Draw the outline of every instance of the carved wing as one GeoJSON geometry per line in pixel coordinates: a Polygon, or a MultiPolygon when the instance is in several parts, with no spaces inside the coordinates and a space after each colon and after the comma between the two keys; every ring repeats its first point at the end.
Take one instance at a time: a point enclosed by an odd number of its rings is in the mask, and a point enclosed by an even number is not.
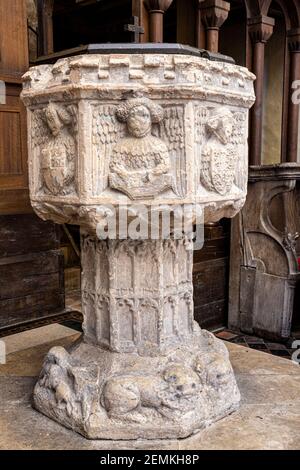
{"type": "Polygon", "coordinates": [[[232,140],[232,144],[236,144],[236,145],[245,143],[245,131],[246,127],[245,126],[246,116],[245,112],[236,112],[234,113],[233,114],[233,123],[232,140]]]}
{"type": "Polygon", "coordinates": [[[93,114],[93,169],[92,174],[94,178],[93,185],[93,194],[98,195],[106,189],[108,184],[109,165],[113,147],[120,139],[126,135],[126,125],[118,121],[116,117],[116,105],[98,105],[94,107],[93,114]]]}
{"type": "Polygon", "coordinates": [[[235,182],[236,186],[242,190],[246,190],[248,177],[247,170],[248,166],[243,158],[247,159],[246,150],[247,149],[246,142],[247,137],[246,134],[246,121],[247,117],[245,112],[234,112],[233,115],[233,129],[232,133],[231,142],[233,144],[234,150],[238,155],[238,158],[236,158],[235,178],[235,182]]]}
{"type": "Polygon", "coordinates": [[[33,151],[37,149],[45,147],[45,146],[48,141],[50,137],[50,132],[48,127],[46,123],[44,109],[37,109],[32,112],[31,117],[31,143],[33,151]]]}
{"type": "Polygon", "coordinates": [[[198,183],[203,177],[208,182],[210,178],[210,166],[208,163],[207,159],[203,158],[202,153],[204,147],[206,143],[208,138],[205,126],[206,124],[209,113],[207,107],[199,106],[195,106],[195,135],[197,154],[196,162],[197,166],[196,170],[197,172],[197,179],[198,183]]]}
{"type": "Polygon", "coordinates": [[[164,119],[160,125],[160,136],[167,146],[169,151],[169,155],[171,163],[172,173],[174,176],[173,191],[179,196],[183,197],[186,192],[186,165],[185,146],[184,123],[184,110],[183,106],[178,105],[176,106],[169,106],[164,109],[164,119]]]}
{"type": "MultiPolygon", "coordinates": [[[[31,114],[31,151],[34,156],[35,154],[35,160],[36,162],[40,161],[41,157],[41,152],[43,148],[45,148],[51,137],[50,131],[46,122],[44,109],[35,109],[31,114]]],[[[43,177],[41,173],[41,165],[37,165],[35,179],[36,190],[41,191],[44,185],[44,181],[43,177]]]]}

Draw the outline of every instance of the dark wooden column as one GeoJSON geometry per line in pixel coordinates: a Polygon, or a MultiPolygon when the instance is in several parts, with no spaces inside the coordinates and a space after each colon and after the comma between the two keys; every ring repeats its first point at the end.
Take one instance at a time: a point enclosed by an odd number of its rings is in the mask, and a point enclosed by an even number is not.
{"type": "Polygon", "coordinates": [[[160,43],[163,42],[163,18],[164,14],[170,6],[174,0],[144,0],[144,2],[149,11],[150,19],[150,31],[149,36],[150,42],[156,42],[160,43]]]}
{"type": "Polygon", "coordinates": [[[300,80],[300,28],[295,29],[291,30],[287,33],[291,60],[290,61],[290,81],[289,86],[290,94],[289,98],[288,121],[287,148],[286,158],[288,162],[297,162],[298,146],[298,134],[299,130],[298,126],[299,122],[299,104],[293,103],[292,96],[295,90],[292,86],[294,81],[300,80]]]}
{"type": "Polygon", "coordinates": [[[229,13],[230,7],[230,3],[226,1],[220,0],[206,0],[199,3],[199,7],[201,14],[201,18],[206,30],[206,49],[212,52],[218,52],[219,48],[219,32],[220,28],[223,24],[227,18],[229,13]]]}
{"type": "Polygon", "coordinates": [[[250,135],[250,165],[261,165],[262,135],[262,126],[263,104],[264,83],[264,79],[265,45],[272,35],[275,22],[274,19],[266,16],[260,16],[248,19],[248,29],[253,45],[253,60],[252,71],[256,76],[255,87],[256,101],[252,109],[251,118],[252,116],[250,135]]]}
{"type": "Polygon", "coordinates": [[[37,0],[38,22],[38,29],[39,33],[38,42],[38,55],[48,55],[54,52],[53,45],[53,21],[52,16],[53,14],[54,0],[37,0]]]}

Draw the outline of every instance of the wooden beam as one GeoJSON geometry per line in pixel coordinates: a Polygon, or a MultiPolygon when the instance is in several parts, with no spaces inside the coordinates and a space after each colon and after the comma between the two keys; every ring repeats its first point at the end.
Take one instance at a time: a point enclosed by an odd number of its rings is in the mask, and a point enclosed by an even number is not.
{"type": "Polygon", "coordinates": [[[294,103],[292,99],[292,95],[294,91],[293,84],[296,80],[300,80],[300,28],[289,30],[287,34],[290,56],[290,75],[289,88],[290,94],[289,98],[288,115],[287,138],[287,147],[286,158],[287,162],[297,162],[298,154],[298,143],[299,121],[299,104],[294,103]]]}
{"type": "Polygon", "coordinates": [[[54,0],[37,0],[38,24],[38,33],[39,31],[38,39],[38,55],[48,55],[54,52],[53,41],[53,20],[52,18],[53,14],[54,0]]]}
{"type": "Polygon", "coordinates": [[[144,2],[149,11],[150,19],[150,42],[154,42],[159,43],[163,42],[163,18],[165,13],[170,6],[174,0],[144,0],[144,2]]]}
{"type": "Polygon", "coordinates": [[[264,92],[264,74],[265,52],[265,45],[272,35],[275,22],[273,18],[262,16],[252,18],[248,18],[248,29],[253,45],[253,63],[252,70],[256,77],[255,86],[256,101],[252,109],[251,114],[252,119],[251,123],[250,138],[250,165],[261,165],[262,137],[263,100],[264,92]]]}
{"type": "Polygon", "coordinates": [[[208,51],[215,52],[219,52],[219,32],[220,28],[226,20],[228,16],[230,9],[230,3],[226,1],[220,0],[207,0],[199,2],[199,6],[201,13],[201,18],[206,30],[206,47],[208,51]]]}

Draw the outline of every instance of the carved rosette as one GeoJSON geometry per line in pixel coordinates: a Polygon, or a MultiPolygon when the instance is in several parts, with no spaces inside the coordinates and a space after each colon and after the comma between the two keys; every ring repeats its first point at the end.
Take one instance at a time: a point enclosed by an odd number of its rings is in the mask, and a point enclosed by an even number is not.
{"type": "Polygon", "coordinates": [[[47,356],[34,392],[34,406],[49,417],[89,438],[120,439],[184,437],[238,409],[240,396],[225,346],[211,334],[200,329],[193,319],[192,251],[186,237],[165,239],[117,239],[109,232],[107,240],[97,239],[98,227],[107,228],[107,215],[135,203],[143,204],[147,217],[151,208],[163,205],[165,209],[189,207],[190,218],[194,223],[197,212],[205,213],[206,221],[214,221],[225,216],[234,216],[244,204],[247,187],[247,143],[248,111],[254,100],[252,74],[242,67],[214,62],[192,56],[155,54],[124,54],[75,56],[59,60],[56,64],[34,67],[25,76],[23,99],[28,109],[30,189],[33,208],[42,218],[61,223],[80,224],[82,237],[82,298],[84,321],[84,338],[68,352],[58,347],[52,349],[47,356]]]}

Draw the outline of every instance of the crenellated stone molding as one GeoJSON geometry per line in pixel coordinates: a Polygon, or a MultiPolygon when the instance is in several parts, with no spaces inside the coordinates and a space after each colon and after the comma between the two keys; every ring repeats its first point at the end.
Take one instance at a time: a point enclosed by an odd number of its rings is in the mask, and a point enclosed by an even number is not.
{"type": "Polygon", "coordinates": [[[250,108],[254,101],[253,90],[254,75],[243,67],[192,56],[176,54],[136,54],[124,56],[124,54],[102,55],[92,54],[60,59],[53,65],[42,65],[32,68],[24,76],[24,85],[23,100],[26,105],[31,106],[35,103],[47,102],[49,95],[64,99],[73,97],[105,99],[120,99],[126,89],[147,92],[148,96],[154,98],[167,96],[167,98],[206,98],[229,104],[237,104],[242,101],[243,105],[250,108]],[[120,74],[122,78],[122,88],[120,84],[120,74]]]}

